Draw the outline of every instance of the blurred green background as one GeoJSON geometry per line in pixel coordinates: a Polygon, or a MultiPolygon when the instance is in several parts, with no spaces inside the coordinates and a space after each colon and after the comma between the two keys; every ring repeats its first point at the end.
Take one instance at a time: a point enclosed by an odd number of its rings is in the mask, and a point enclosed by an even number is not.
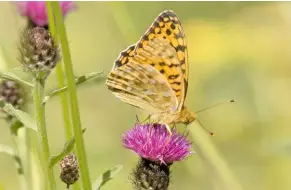
{"type": "MultiPolygon", "coordinates": [[[[285,2],[262,3],[254,2],[93,2],[77,2],[78,9],[66,17],[66,23],[74,67],[76,75],[80,75],[95,71],[105,70],[105,76],[110,70],[120,51],[137,41],[161,11],[168,9],[173,10],[179,17],[185,30],[189,51],[190,77],[189,88],[186,103],[192,110],[197,111],[219,102],[235,98],[238,103],[222,106],[197,115],[205,127],[217,134],[212,140],[245,190],[291,190],[291,162],[290,158],[291,142],[291,13],[291,3],[285,2]]],[[[121,147],[120,136],[134,125],[137,110],[115,98],[103,83],[89,84],[78,89],[82,126],[88,130],[84,135],[92,181],[107,169],[119,164],[125,165],[123,170],[102,189],[131,189],[129,175],[136,164],[138,157],[133,153],[121,147]]],[[[171,190],[226,190],[219,178],[202,156],[195,154],[184,161],[173,165],[171,190]]],[[[11,3],[0,2],[0,45],[4,47],[9,59],[10,68],[19,67],[16,57],[20,31],[26,24],[25,20],[19,16],[11,3]]],[[[65,141],[60,100],[54,97],[47,105],[47,121],[50,145],[53,153],[60,151],[65,141]]],[[[19,190],[17,175],[13,160],[5,154],[0,154],[0,185],[7,190],[19,190]]],[[[0,121],[0,144],[13,145],[6,122],[0,121]]],[[[55,72],[49,76],[48,89],[57,86],[55,72]]],[[[65,185],[58,180],[58,189],[65,189],[65,185]]],[[[58,177],[59,167],[55,166],[55,172],[58,177]]]]}

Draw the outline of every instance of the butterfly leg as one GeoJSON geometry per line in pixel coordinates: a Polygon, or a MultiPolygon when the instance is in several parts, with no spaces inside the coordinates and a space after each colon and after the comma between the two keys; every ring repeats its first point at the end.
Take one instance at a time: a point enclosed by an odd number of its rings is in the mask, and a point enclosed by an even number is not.
{"type": "Polygon", "coordinates": [[[136,116],[136,122],[139,123],[140,123],[138,116],[137,114],[136,116]]]}
{"type": "Polygon", "coordinates": [[[150,116],[151,118],[150,114],[149,116],[145,118],[142,122],[143,123],[145,123],[148,119],[150,123],[150,116]]]}
{"type": "Polygon", "coordinates": [[[184,130],[182,134],[185,135],[186,130],[188,126],[188,124],[186,124],[184,130]]]}
{"type": "Polygon", "coordinates": [[[167,124],[165,124],[165,126],[170,135],[169,137],[171,137],[172,136],[172,132],[170,126],[167,124]]]}
{"type": "Polygon", "coordinates": [[[170,126],[167,124],[165,124],[165,126],[170,135],[168,136],[166,141],[164,145],[163,144],[163,148],[164,150],[170,141],[172,136],[172,132],[170,126]]]}
{"type": "Polygon", "coordinates": [[[172,129],[176,129],[176,123],[174,123],[172,129]]]}

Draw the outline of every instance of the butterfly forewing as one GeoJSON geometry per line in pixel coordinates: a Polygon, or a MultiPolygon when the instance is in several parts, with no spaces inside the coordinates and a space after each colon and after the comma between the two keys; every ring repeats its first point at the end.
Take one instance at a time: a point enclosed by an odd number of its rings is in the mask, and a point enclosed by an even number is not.
{"type": "Polygon", "coordinates": [[[132,57],[134,57],[135,44],[134,44],[130,46],[126,49],[121,52],[119,56],[115,61],[113,67],[113,69],[115,69],[121,66],[126,64],[130,61],[132,57]]]}
{"type": "MultiPolygon", "coordinates": [[[[140,50],[143,49],[146,44],[151,40],[158,37],[166,39],[174,48],[178,58],[182,72],[181,74],[183,75],[185,85],[184,86],[185,89],[183,94],[180,95],[181,92],[176,92],[176,94],[180,100],[181,105],[184,102],[187,90],[188,76],[189,69],[188,68],[188,63],[187,46],[183,29],[181,24],[176,14],[172,11],[168,10],[163,12],[157,17],[153,23],[139,41],[136,45],[135,54],[139,54],[140,50]]],[[[175,70],[177,67],[171,67],[171,64],[169,70],[175,70]]],[[[176,90],[179,91],[179,87],[176,87],[176,90]]],[[[171,84],[174,88],[176,86],[171,84]]],[[[170,81],[172,79],[168,78],[170,81]]],[[[173,77],[175,76],[170,76],[173,77]]]]}
{"type": "Polygon", "coordinates": [[[173,62],[172,63],[170,59],[163,62],[165,63],[157,62],[151,65],[157,68],[159,72],[165,76],[176,95],[179,105],[178,110],[181,110],[182,106],[183,106],[187,91],[188,79],[188,68],[187,47],[184,33],[180,22],[178,18],[173,11],[168,10],[163,12],[157,17],[153,23],[146,32],[136,44],[129,46],[126,50],[122,51],[120,55],[115,62],[114,69],[128,63],[135,55],[139,55],[148,45],[149,42],[156,38],[160,38],[164,39],[174,48],[175,56],[179,62],[173,62]]]}

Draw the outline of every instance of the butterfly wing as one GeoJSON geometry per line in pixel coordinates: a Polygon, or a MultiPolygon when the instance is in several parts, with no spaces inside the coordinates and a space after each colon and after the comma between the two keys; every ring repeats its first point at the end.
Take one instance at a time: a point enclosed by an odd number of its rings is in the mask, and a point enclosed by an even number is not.
{"type": "MultiPolygon", "coordinates": [[[[149,42],[139,54],[131,58],[131,61],[124,65],[112,70],[108,76],[106,83],[111,91],[123,101],[130,104],[147,111],[150,113],[172,113],[176,111],[179,105],[176,95],[168,81],[162,73],[153,66],[158,64],[165,65],[167,64],[180,65],[174,49],[165,39],[157,38],[149,42]]],[[[182,79],[181,75],[179,79],[182,79]]]]}
{"type": "Polygon", "coordinates": [[[179,105],[176,111],[180,111],[183,106],[186,96],[187,92],[188,80],[188,66],[187,47],[184,33],[180,22],[178,18],[173,11],[168,10],[163,12],[158,16],[150,27],[137,43],[128,47],[127,49],[123,51],[115,62],[114,68],[117,68],[128,63],[135,55],[138,55],[145,50],[148,46],[149,42],[156,38],[163,39],[168,43],[174,48],[175,57],[179,60],[178,64],[167,61],[166,64],[156,61],[147,63],[155,67],[166,79],[175,93],[179,105]]]}
{"type": "Polygon", "coordinates": [[[159,73],[155,68],[150,65],[146,64],[139,64],[143,61],[136,56],[132,61],[125,65],[116,69],[111,71],[107,78],[106,84],[116,97],[125,102],[146,111],[151,114],[156,114],[165,112],[165,110],[171,110],[173,111],[177,109],[177,100],[167,81],[165,80],[164,76],[159,73]]]}
{"type": "Polygon", "coordinates": [[[123,50],[115,61],[113,66],[112,70],[117,68],[128,63],[132,58],[133,57],[134,57],[135,44],[131,45],[127,48],[128,49],[123,50]]]}

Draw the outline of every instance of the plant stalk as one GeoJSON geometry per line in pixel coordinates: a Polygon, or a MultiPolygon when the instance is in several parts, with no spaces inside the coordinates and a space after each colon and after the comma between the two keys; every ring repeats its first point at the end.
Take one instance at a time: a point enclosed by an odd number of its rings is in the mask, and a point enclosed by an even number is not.
{"type": "MultiPolygon", "coordinates": [[[[63,119],[64,123],[65,135],[67,141],[71,139],[73,136],[73,132],[72,132],[70,116],[69,103],[67,97],[67,92],[65,92],[60,94],[61,103],[62,107],[63,119]]],[[[53,13],[51,3],[47,2],[46,1],[47,13],[48,11],[49,28],[52,38],[53,38],[55,43],[58,44],[57,32],[55,24],[54,15],[50,13],[53,13]]],[[[62,66],[63,65],[59,63],[56,67],[56,70],[58,85],[59,88],[63,88],[65,85],[64,74],[62,66]]],[[[80,189],[79,184],[77,181],[74,185],[73,183],[73,190],[78,190],[80,189]]]]}
{"type": "Polygon", "coordinates": [[[38,130],[38,135],[40,140],[41,148],[41,156],[43,160],[43,169],[45,176],[45,180],[47,184],[48,189],[52,190],[56,188],[54,176],[53,171],[52,169],[49,169],[48,165],[50,157],[50,153],[48,139],[46,128],[45,117],[45,109],[43,103],[42,105],[44,90],[44,81],[36,78],[34,80],[33,96],[36,115],[36,118],[38,130]]]}
{"type": "Polygon", "coordinates": [[[82,133],[82,130],[79,110],[76,90],[76,86],[74,78],[73,67],[72,65],[67,36],[66,31],[63,20],[63,16],[58,2],[50,2],[55,16],[55,20],[58,33],[62,50],[63,59],[66,78],[66,82],[68,86],[69,102],[71,113],[72,124],[75,138],[76,142],[76,152],[79,162],[79,166],[80,168],[82,185],[84,190],[91,190],[91,184],[85,149],[84,141],[82,133]]]}

